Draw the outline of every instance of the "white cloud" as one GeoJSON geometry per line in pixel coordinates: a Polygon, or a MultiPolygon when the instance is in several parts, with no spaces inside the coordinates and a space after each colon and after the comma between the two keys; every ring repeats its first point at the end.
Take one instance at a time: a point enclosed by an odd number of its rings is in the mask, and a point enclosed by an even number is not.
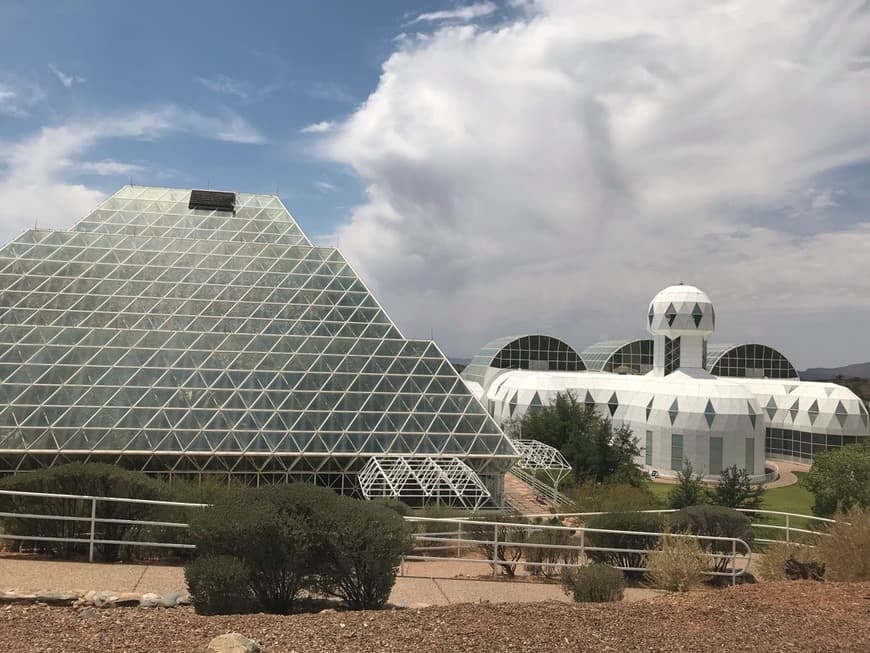
{"type": "Polygon", "coordinates": [[[43,99],[44,95],[40,87],[33,84],[16,84],[0,81],[0,115],[18,118],[28,117],[31,108],[43,99]]]}
{"type": "Polygon", "coordinates": [[[84,78],[74,74],[66,74],[55,65],[49,63],[48,67],[58,80],[64,87],[69,88],[76,84],[86,83],[84,78]]]}
{"type": "Polygon", "coordinates": [[[316,123],[310,124],[300,129],[300,133],[308,134],[311,133],[324,133],[332,130],[336,123],[332,121],[321,121],[316,123]]]}
{"type": "Polygon", "coordinates": [[[336,186],[328,181],[318,181],[317,184],[318,189],[324,192],[331,192],[336,190],[336,186]]]}
{"type": "Polygon", "coordinates": [[[98,161],[84,161],[76,164],[76,168],[81,172],[104,176],[124,176],[136,173],[141,173],[145,171],[145,167],[137,164],[127,163],[117,161],[110,159],[105,159],[98,161]]]}
{"type": "Polygon", "coordinates": [[[81,158],[98,144],[125,139],[156,140],[173,133],[184,132],[207,138],[242,143],[262,143],[262,136],[238,116],[213,117],[173,105],[155,109],[85,120],[73,120],[56,126],[44,127],[16,142],[0,145],[0,242],[5,242],[36,222],[41,227],[64,228],[94,208],[104,197],[104,192],[75,181],[82,173],[126,176],[141,169],[137,165],[110,160],[90,161],[81,158]]]}
{"type": "Polygon", "coordinates": [[[353,104],[357,101],[352,94],[342,85],[334,82],[315,82],[307,87],[306,91],[308,95],[316,99],[343,103],[348,104],[353,104]]]}
{"type": "Polygon", "coordinates": [[[491,2],[481,2],[459,7],[455,9],[438,11],[420,14],[410,24],[422,22],[456,21],[466,22],[494,13],[497,9],[496,5],[491,2]]]}
{"type": "Polygon", "coordinates": [[[198,78],[199,83],[208,89],[214,92],[234,96],[243,99],[248,99],[251,93],[251,86],[249,83],[234,79],[224,75],[218,75],[211,78],[198,78]]]}
{"type": "MultiPolygon", "coordinates": [[[[597,339],[642,333],[646,302],[661,287],[681,279],[705,287],[718,304],[722,337],[738,336],[748,314],[759,339],[802,336],[806,352],[823,336],[836,341],[834,321],[828,334],[800,330],[801,319],[817,310],[837,311],[841,321],[870,307],[870,227],[865,213],[840,230],[823,231],[816,211],[792,220],[781,214],[794,189],[812,187],[823,173],[870,162],[870,68],[856,65],[870,54],[870,13],[860,1],[821,5],[813,0],[785,3],[665,1],[657,4],[606,0],[541,0],[526,5],[523,16],[498,28],[445,27],[422,39],[402,41],[386,63],[376,91],[329,136],[324,155],[351,167],[367,187],[367,200],[337,232],[344,251],[376,288],[410,334],[425,335],[433,327],[441,343],[458,355],[472,352],[490,337],[528,330],[552,331],[581,346],[597,339]]],[[[840,340],[842,350],[867,344],[840,340]]]]}

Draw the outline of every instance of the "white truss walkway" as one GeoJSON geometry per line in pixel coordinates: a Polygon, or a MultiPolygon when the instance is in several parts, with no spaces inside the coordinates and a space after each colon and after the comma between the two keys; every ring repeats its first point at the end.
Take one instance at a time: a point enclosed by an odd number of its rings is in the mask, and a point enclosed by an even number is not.
{"type": "Polygon", "coordinates": [[[372,457],[358,476],[364,498],[393,498],[414,503],[429,503],[434,501],[451,505],[460,505],[466,509],[475,510],[483,506],[491,497],[490,493],[473,470],[456,457],[442,458],[404,456],[372,457]]]}

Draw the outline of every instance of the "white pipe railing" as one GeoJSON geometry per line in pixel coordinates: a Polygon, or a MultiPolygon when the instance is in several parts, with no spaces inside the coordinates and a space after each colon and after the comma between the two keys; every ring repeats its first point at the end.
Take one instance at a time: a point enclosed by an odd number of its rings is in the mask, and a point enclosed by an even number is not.
{"type": "MultiPolygon", "coordinates": [[[[588,552],[643,555],[650,553],[648,549],[590,546],[585,539],[588,533],[657,538],[670,537],[692,539],[698,542],[703,552],[703,543],[721,542],[730,552],[722,553],[704,552],[703,555],[717,561],[728,560],[729,571],[706,570],[705,575],[730,577],[735,585],[737,579],[749,570],[752,553],[748,544],[740,538],[643,531],[636,531],[494,521],[479,521],[466,519],[413,517],[409,516],[406,521],[421,524],[456,524],[458,531],[447,533],[416,533],[413,537],[416,544],[441,543],[449,550],[456,549],[457,556],[436,556],[413,553],[404,557],[403,561],[429,561],[433,560],[489,564],[494,574],[500,569],[521,567],[528,568],[539,567],[562,568],[583,566],[589,562],[588,552]],[[527,535],[545,532],[567,533],[572,537],[579,536],[579,543],[552,544],[510,540],[510,535],[519,529],[527,535]],[[527,549],[537,549],[560,550],[565,552],[563,559],[571,558],[576,561],[540,561],[528,560],[527,549]],[[492,538],[463,537],[461,530],[475,527],[492,528],[493,534],[492,538]],[[491,548],[491,554],[486,558],[464,557],[461,552],[469,547],[480,549],[491,548]],[[520,551],[516,559],[505,559],[500,556],[500,548],[511,547],[520,551]]],[[[615,567],[624,571],[646,571],[646,567],[610,563],[615,567]]],[[[432,547],[422,546],[414,549],[418,551],[426,551],[432,547]]]]}
{"type": "MultiPolygon", "coordinates": [[[[417,533],[414,537],[420,553],[443,551],[456,552],[455,556],[410,555],[405,560],[448,560],[496,564],[504,565],[505,561],[462,557],[463,549],[490,544],[489,540],[482,542],[462,535],[472,526],[489,526],[493,528],[493,557],[497,558],[499,547],[510,546],[521,550],[530,549],[562,548],[584,562],[587,552],[600,550],[615,553],[641,553],[642,551],[627,549],[605,549],[587,546],[585,534],[599,532],[620,535],[647,536],[661,538],[665,533],[592,529],[584,527],[470,520],[462,518],[405,517],[407,521],[414,523],[439,523],[448,527],[455,525],[456,529],[434,533],[417,533]],[[540,543],[504,541],[499,532],[507,528],[524,529],[527,533],[548,531],[568,531],[580,537],[580,544],[552,545],[540,543]]],[[[161,507],[190,508],[206,508],[209,504],[115,497],[0,490],[0,496],[82,501],[90,503],[90,516],[84,516],[5,512],[0,512],[0,518],[17,519],[48,520],[87,524],[87,535],[77,533],[70,537],[19,535],[0,532],[0,540],[62,542],[88,545],[88,559],[93,562],[95,546],[104,544],[177,549],[194,549],[196,545],[180,542],[162,542],[97,538],[97,524],[108,524],[189,529],[188,523],[157,520],[139,520],[98,517],[98,506],[102,503],[128,503],[161,507]]],[[[732,553],[707,554],[718,560],[727,557],[731,560],[732,572],[708,572],[715,575],[741,576],[748,567],[751,556],[750,548],[743,539],[683,534],[668,534],[672,537],[689,537],[701,541],[732,542],[732,553]],[[736,563],[744,559],[747,564],[738,571],[736,563]],[[738,553],[738,546],[746,553],[738,553]]],[[[757,542],[792,541],[792,534],[816,534],[816,531],[792,526],[792,519],[812,520],[821,523],[834,523],[835,520],[795,513],[755,509],[738,509],[742,512],[783,517],[786,525],[753,523],[753,527],[785,532],[785,540],[755,538],[757,542]]],[[[605,513],[600,512],[544,513],[523,516],[525,518],[546,518],[589,517],[605,513]]],[[[516,562],[524,567],[545,566],[578,566],[574,563],[540,562],[524,560],[516,562]]],[[[669,513],[675,510],[650,510],[638,512],[669,513]]],[[[641,570],[625,566],[626,570],[641,570]]]]}
{"type": "Polygon", "coordinates": [[[121,503],[183,508],[207,508],[209,504],[177,502],[117,497],[105,497],[86,495],[0,490],[0,496],[24,497],[29,498],[77,500],[90,503],[90,517],[80,517],[76,516],[9,512],[0,512],[0,518],[43,520],[89,523],[89,534],[88,538],[78,537],[31,536],[0,533],[0,539],[37,542],[41,541],[80,544],[88,544],[88,560],[93,563],[95,546],[106,544],[163,548],[194,549],[196,545],[183,543],[104,539],[95,537],[97,524],[107,524],[177,528],[190,528],[188,523],[147,520],[134,520],[97,517],[97,507],[99,502],[112,503],[121,503]]]}

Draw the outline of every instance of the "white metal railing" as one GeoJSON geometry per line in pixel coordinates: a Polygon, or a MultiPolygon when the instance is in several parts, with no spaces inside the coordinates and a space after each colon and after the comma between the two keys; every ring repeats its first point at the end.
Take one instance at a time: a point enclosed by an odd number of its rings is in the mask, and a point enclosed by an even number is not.
{"type": "Polygon", "coordinates": [[[551,503],[558,506],[570,505],[571,501],[568,497],[560,492],[553,486],[548,485],[539,479],[533,474],[522,468],[513,467],[508,472],[524,483],[528,485],[539,495],[551,503]]]}
{"type": "MultiPolygon", "coordinates": [[[[784,531],[786,539],[754,538],[754,541],[764,543],[789,542],[793,541],[792,534],[827,535],[821,531],[796,527],[791,525],[793,519],[804,520],[818,523],[818,525],[836,523],[836,520],[803,514],[760,509],[743,509],[739,508],[735,511],[747,514],[751,517],[759,514],[783,518],[785,525],[765,523],[761,521],[751,521],[750,526],[755,529],[768,529],[776,531],[784,531]]],[[[608,512],[565,512],[563,513],[547,513],[525,514],[525,518],[555,518],[559,519],[598,516],[608,512]]],[[[678,509],[656,509],[654,510],[632,511],[627,512],[654,513],[666,514],[678,512],[678,509]]]]}
{"type": "Polygon", "coordinates": [[[43,514],[8,512],[0,512],[0,518],[61,521],[77,523],[86,523],[88,527],[88,537],[31,536],[0,533],[0,539],[20,541],[38,541],[84,544],[88,544],[89,554],[89,561],[93,563],[95,546],[105,544],[164,548],[195,549],[195,545],[184,543],[159,542],[132,540],[117,540],[96,538],[97,523],[137,526],[147,526],[185,529],[190,527],[187,523],[149,520],[133,520],[97,517],[98,503],[123,503],[182,508],[208,508],[208,504],[189,503],[113,497],[0,490],[0,496],[27,497],[31,498],[76,500],[90,503],[90,517],[66,515],[43,514]]]}
{"type": "MultiPolygon", "coordinates": [[[[661,538],[665,533],[592,529],[583,527],[521,523],[452,518],[405,517],[410,523],[438,525],[437,532],[414,534],[416,551],[405,560],[451,560],[463,562],[490,563],[496,570],[507,562],[498,558],[499,547],[513,547],[523,552],[528,549],[560,549],[578,562],[538,562],[526,559],[515,562],[525,568],[575,566],[587,562],[589,551],[608,551],[612,553],[645,553],[645,550],[591,547],[586,540],[586,533],[599,532],[617,535],[634,535],[661,538]],[[526,541],[529,534],[549,531],[570,533],[574,538],[570,544],[553,544],[509,540],[503,537],[510,529],[522,529],[526,541]],[[471,548],[478,549],[484,545],[493,547],[493,559],[468,558],[463,554],[471,548]],[[482,540],[468,535],[477,527],[492,527],[493,539],[482,540]]],[[[65,514],[0,512],[0,518],[61,521],[83,524],[82,532],[70,537],[7,534],[0,531],[0,540],[62,542],[88,545],[89,560],[93,562],[95,546],[104,544],[175,549],[194,549],[195,545],[183,542],[159,542],[133,539],[117,540],[97,537],[97,524],[163,527],[173,529],[187,529],[190,524],[173,521],[121,519],[98,516],[100,503],[130,503],[175,508],[205,508],[210,504],[165,501],[129,498],[0,490],[0,496],[62,500],[73,500],[90,503],[89,517],[65,514]]],[[[717,559],[728,558],[731,572],[709,572],[715,575],[727,575],[735,578],[747,571],[752,553],[746,542],[737,538],[672,534],[671,537],[689,537],[699,541],[731,543],[731,552],[708,554],[717,559]]],[[[745,513],[776,516],[784,519],[785,525],[752,522],[752,526],[785,533],[785,540],[756,538],[756,542],[792,541],[793,534],[818,535],[818,531],[792,526],[793,520],[798,519],[826,523],[835,523],[830,519],[780,511],[741,509],[745,513]]],[[[547,518],[588,517],[604,513],[599,512],[526,514],[525,518],[547,518]]],[[[668,513],[675,510],[652,510],[639,512],[668,513]]],[[[620,567],[626,570],[640,571],[640,568],[620,567]]]]}
{"type": "MultiPolygon", "coordinates": [[[[718,552],[707,551],[703,554],[716,562],[726,561],[726,571],[707,570],[706,575],[730,577],[733,583],[749,570],[752,553],[748,544],[739,538],[641,531],[633,531],[495,521],[479,521],[471,519],[410,517],[405,520],[417,524],[430,524],[437,527],[453,525],[455,530],[414,534],[415,551],[404,557],[404,561],[445,561],[488,564],[494,574],[504,568],[555,568],[578,567],[590,563],[590,552],[636,555],[642,556],[649,553],[648,549],[594,546],[587,541],[587,534],[591,533],[655,538],[657,542],[665,537],[693,539],[701,545],[707,543],[708,547],[717,542],[724,551],[718,552]],[[569,541],[562,544],[529,541],[529,535],[546,532],[566,534],[569,541]],[[559,551],[562,555],[560,560],[537,561],[529,559],[529,550],[559,551]],[[511,559],[504,558],[504,550],[507,546],[517,551],[511,559]],[[467,553],[469,549],[484,553],[486,557],[469,557],[467,553]],[[456,555],[431,555],[427,552],[438,549],[456,555]],[[518,533],[522,533],[518,539],[510,539],[518,533]]],[[[633,565],[609,563],[624,571],[644,572],[647,568],[633,565]]]]}

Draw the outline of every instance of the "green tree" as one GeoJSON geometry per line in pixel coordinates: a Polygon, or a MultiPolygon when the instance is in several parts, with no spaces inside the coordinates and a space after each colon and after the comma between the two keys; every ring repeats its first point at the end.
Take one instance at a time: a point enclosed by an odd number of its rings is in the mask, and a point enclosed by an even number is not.
{"type": "Polygon", "coordinates": [[[722,470],[720,480],[711,495],[712,502],[717,505],[731,508],[756,509],[760,508],[763,500],[764,489],[763,485],[753,486],[745,469],[733,465],[722,470]]]}
{"type": "Polygon", "coordinates": [[[683,468],[677,473],[677,483],[670,491],[668,495],[668,503],[670,508],[677,509],[681,509],[690,506],[703,504],[708,502],[708,492],[703,483],[701,474],[695,474],[690,461],[685,458],[683,468]]]}
{"type": "Polygon", "coordinates": [[[611,421],[599,415],[593,406],[578,402],[574,394],[570,392],[558,393],[551,404],[536,411],[528,411],[521,422],[522,437],[535,439],[557,448],[572,466],[574,478],[577,482],[613,482],[639,485],[644,477],[635,460],[640,454],[639,445],[630,428],[624,425],[614,429],[611,421]]]}
{"type": "Polygon", "coordinates": [[[844,511],[856,506],[863,508],[870,508],[870,444],[866,443],[846,446],[816,455],[809,473],[802,483],[815,495],[813,513],[819,516],[831,516],[838,510],[844,511]]]}

